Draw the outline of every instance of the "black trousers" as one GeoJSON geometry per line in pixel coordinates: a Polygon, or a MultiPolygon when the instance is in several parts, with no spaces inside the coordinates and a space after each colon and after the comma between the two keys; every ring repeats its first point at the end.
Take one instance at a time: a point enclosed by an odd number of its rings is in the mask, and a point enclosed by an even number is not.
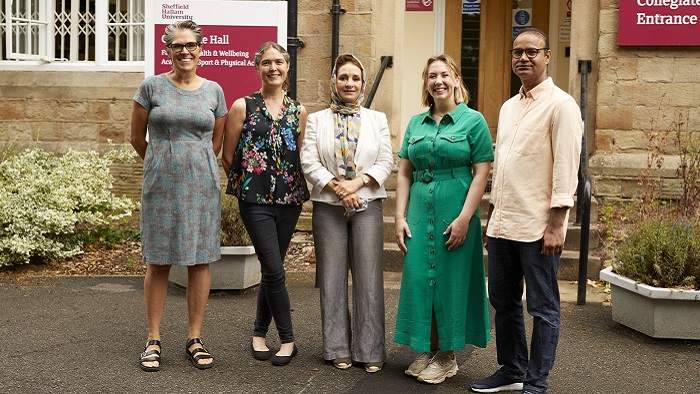
{"type": "Polygon", "coordinates": [[[283,261],[303,206],[296,206],[273,204],[268,205],[243,202],[239,200],[239,208],[241,217],[253,243],[256,253],[261,264],[261,281],[258,291],[256,319],[254,325],[253,336],[265,337],[273,317],[280,337],[280,343],[289,343],[294,342],[292,326],[290,299],[286,288],[285,273],[283,261]]]}

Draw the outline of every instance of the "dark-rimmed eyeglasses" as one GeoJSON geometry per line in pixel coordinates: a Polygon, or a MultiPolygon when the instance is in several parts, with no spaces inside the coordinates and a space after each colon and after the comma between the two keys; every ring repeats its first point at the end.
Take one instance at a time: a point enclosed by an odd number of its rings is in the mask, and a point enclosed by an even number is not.
{"type": "Polygon", "coordinates": [[[538,53],[543,50],[546,51],[550,49],[545,47],[546,48],[531,48],[523,49],[517,48],[509,50],[511,54],[513,59],[517,59],[521,58],[522,54],[525,53],[527,57],[531,59],[537,57],[538,53]]]}
{"type": "Polygon", "coordinates": [[[189,42],[185,44],[170,44],[166,46],[171,49],[174,53],[181,53],[185,48],[189,51],[187,52],[192,52],[196,50],[201,44],[202,43],[196,42],[189,42]]]}

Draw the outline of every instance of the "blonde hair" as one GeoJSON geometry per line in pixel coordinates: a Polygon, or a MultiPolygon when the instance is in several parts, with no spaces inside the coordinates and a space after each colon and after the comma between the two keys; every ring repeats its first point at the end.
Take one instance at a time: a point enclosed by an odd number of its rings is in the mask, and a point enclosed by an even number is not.
{"type": "Polygon", "coordinates": [[[435,103],[433,98],[426,89],[428,81],[428,70],[431,64],[437,61],[441,61],[445,63],[451,71],[452,76],[456,79],[458,79],[458,83],[454,86],[454,93],[455,105],[463,102],[467,104],[469,100],[469,94],[468,90],[464,84],[459,68],[454,60],[449,55],[443,54],[442,55],[434,56],[428,59],[427,63],[424,68],[422,74],[423,81],[422,100],[423,106],[429,107],[433,107],[435,103]]]}

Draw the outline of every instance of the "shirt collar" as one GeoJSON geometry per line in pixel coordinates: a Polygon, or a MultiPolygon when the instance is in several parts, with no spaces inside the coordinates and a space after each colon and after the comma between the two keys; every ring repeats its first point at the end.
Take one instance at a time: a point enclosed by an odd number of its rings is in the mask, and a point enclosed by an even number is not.
{"type": "Polygon", "coordinates": [[[552,78],[548,76],[548,78],[526,93],[523,92],[523,87],[521,86],[519,93],[521,100],[527,97],[536,100],[552,88],[554,85],[552,78]]]}
{"type": "MultiPolygon", "coordinates": [[[[445,123],[450,122],[454,124],[461,116],[467,112],[467,107],[465,103],[461,101],[457,106],[452,112],[444,115],[442,119],[445,123]]],[[[422,118],[421,125],[428,121],[434,121],[430,114],[430,110],[429,110],[421,114],[422,118]]]]}

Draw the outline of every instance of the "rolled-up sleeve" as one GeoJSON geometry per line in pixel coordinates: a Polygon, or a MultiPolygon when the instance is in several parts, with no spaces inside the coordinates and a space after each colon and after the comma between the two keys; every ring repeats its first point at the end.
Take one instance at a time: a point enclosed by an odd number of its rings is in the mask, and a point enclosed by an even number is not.
{"type": "Polygon", "coordinates": [[[575,101],[571,99],[561,103],[555,112],[552,121],[552,150],[554,162],[553,167],[552,189],[550,203],[550,208],[571,208],[574,204],[573,196],[575,193],[578,181],[578,172],[582,142],[583,124],[579,108],[575,101]]]}

